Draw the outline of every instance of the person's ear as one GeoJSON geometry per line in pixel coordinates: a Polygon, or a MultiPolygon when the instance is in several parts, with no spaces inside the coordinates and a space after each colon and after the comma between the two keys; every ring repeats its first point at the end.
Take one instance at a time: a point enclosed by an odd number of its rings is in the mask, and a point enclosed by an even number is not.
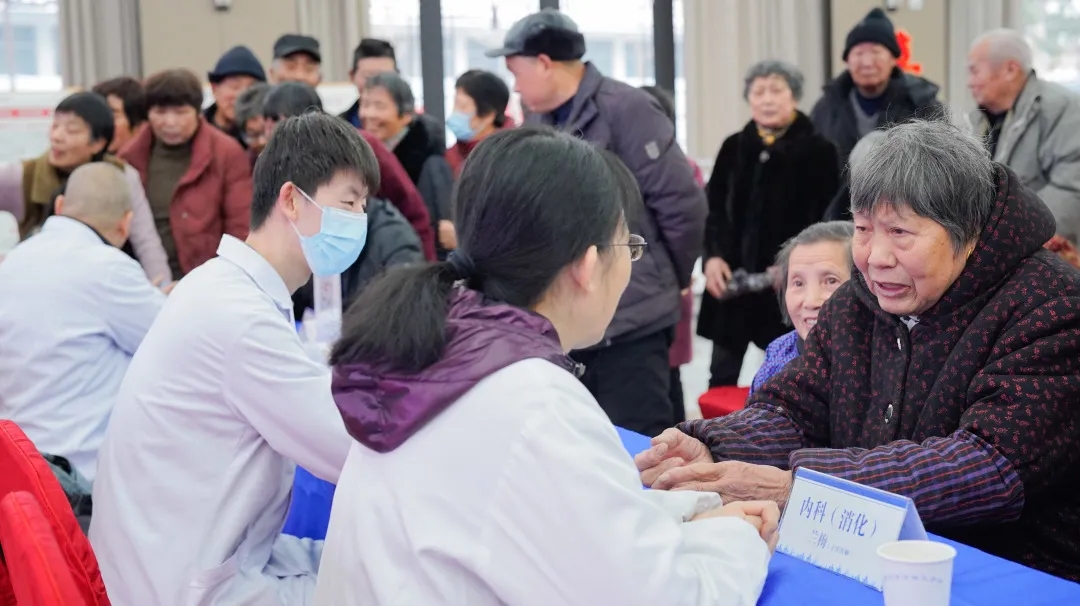
{"type": "Polygon", "coordinates": [[[54,206],[54,215],[63,216],[63,209],[65,201],[64,195],[58,195],[55,201],[54,206]]]}
{"type": "Polygon", "coordinates": [[[291,182],[286,182],[279,190],[278,204],[288,220],[294,223],[299,220],[299,208],[302,202],[300,193],[297,187],[291,182]]]}
{"type": "Polygon", "coordinates": [[[534,58],[538,65],[544,73],[550,72],[555,62],[547,55],[541,54],[534,58]]]}
{"type": "Polygon", "coordinates": [[[95,140],[91,141],[91,148],[95,156],[103,152],[108,144],[104,138],[100,138],[95,140]]]}
{"type": "Polygon", "coordinates": [[[119,240],[116,247],[121,248],[128,241],[130,234],[132,221],[134,214],[131,209],[124,214],[119,223],[117,229],[119,240]]]}
{"type": "Polygon", "coordinates": [[[576,289],[586,293],[592,293],[600,287],[600,276],[601,266],[599,252],[595,245],[589,248],[582,256],[570,265],[567,272],[576,289]]]}

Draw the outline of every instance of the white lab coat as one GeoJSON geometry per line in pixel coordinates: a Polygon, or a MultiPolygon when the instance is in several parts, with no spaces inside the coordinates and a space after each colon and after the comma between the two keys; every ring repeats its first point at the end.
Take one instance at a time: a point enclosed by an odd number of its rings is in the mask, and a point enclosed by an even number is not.
{"type": "Polygon", "coordinates": [[[280,276],[262,256],[232,236],[223,236],[217,258],[194,270],[178,284],[134,359],[122,387],[100,457],[90,535],[112,603],[118,606],[241,606],[302,605],[310,602],[322,544],[280,535],[286,516],[296,462],[323,479],[336,482],[351,443],[331,397],[329,369],[307,358],[294,328],[290,295],[280,276]]]}
{"type": "Polygon", "coordinates": [[[87,480],[94,481],[98,453],[118,390],[133,355],[164,303],[165,296],[149,282],[138,262],[103,240],[92,228],[70,217],[54,216],[47,219],[39,233],[14,248],[0,265],[0,417],[16,422],[42,453],[64,456],[87,480]]]}
{"type": "Polygon", "coordinates": [[[380,454],[354,443],[336,491],[315,600],[319,606],[375,606],[437,604],[478,606],[641,605],[753,606],[763,587],[771,554],[753,526],[732,517],[683,523],[696,512],[719,505],[717,494],[643,491],[636,467],[595,398],[569,373],[546,361],[531,359],[514,364],[487,377],[393,452],[380,454]]]}

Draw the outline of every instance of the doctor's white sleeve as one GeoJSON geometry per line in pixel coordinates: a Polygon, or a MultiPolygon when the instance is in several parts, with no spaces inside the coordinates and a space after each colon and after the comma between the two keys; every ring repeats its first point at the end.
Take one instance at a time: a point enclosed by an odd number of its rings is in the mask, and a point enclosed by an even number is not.
{"type": "Polygon", "coordinates": [[[762,592],[771,554],[753,526],[735,518],[716,518],[684,523],[679,520],[718,499],[697,493],[663,498],[645,493],[636,467],[598,404],[574,386],[556,387],[526,396],[548,401],[545,409],[531,418],[501,472],[499,489],[488,515],[490,519],[480,542],[490,548],[477,573],[491,584],[504,604],[547,606],[562,604],[616,604],[620,606],[753,606],[762,592]]]}
{"type": "Polygon", "coordinates": [[[247,327],[229,355],[229,366],[225,371],[226,395],[228,401],[277,452],[324,480],[336,483],[352,443],[332,397],[329,367],[311,360],[306,354],[296,334],[280,317],[259,314],[247,327]]]}

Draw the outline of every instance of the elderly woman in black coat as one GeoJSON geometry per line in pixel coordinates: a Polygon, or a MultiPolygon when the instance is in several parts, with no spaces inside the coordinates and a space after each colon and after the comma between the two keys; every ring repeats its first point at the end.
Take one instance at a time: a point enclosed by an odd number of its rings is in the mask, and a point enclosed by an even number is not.
{"type": "Polygon", "coordinates": [[[1055,219],[1043,202],[1007,168],[993,162],[979,139],[943,122],[911,122],[889,130],[851,170],[851,205],[856,229],[851,248],[857,273],[826,302],[798,357],[753,394],[746,409],[723,418],[686,423],[664,432],[637,461],[645,483],[657,488],[712,490],[729,500],[788,500],[793,470],[804,467],[910,497],[930,530],[983,550],[1075,581],[1080,578],[1080,405],[1080,273],[1042,245],[1055,234],[1055,219]]]}
{"type": "Polygon", "coordinates": [[[767,271],[782,244],[811,224],[818,222],[840,186],[839,156],[833,144],[817,133],[809,119],[795,108],[802,94],[803,78],[797,68],[779,61],[763,61],[750,68],[745,79],[744,93],[753,117],[743,130],[728,137],[721,146],[707,188],[709,207],[704,247],[706,287],[698,323],[698,335],[714,341],[710,387],[736,384],[744,351],[751,341],[762,349],[786,331],[772,290],[725,298],[733,270],[741,268],[752,274],[767,271]]]}

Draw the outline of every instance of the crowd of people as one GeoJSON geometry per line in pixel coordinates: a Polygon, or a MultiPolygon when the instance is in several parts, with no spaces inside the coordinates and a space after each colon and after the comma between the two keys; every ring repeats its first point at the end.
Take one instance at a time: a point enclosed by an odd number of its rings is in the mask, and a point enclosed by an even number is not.
{"type": "Polygon", "coordinates": [[[799,68],[773,59],[752,65],[743,82],[751,120],[722,143],[707,182],[675,140],[675,111],[667,91],[617,82],[584,59],[587,40],[565,14],[547,9],[521,19],[488,56],[504,58],[527,115],[521,126],[507,115],[510,87],[496,74],[472,69],[457,78],[452,114],[444,122],[423,113],[386,40],[362,39],[349,66],[359,100],[338,117],[322,111],[322,50],[314,37],[287,33],[275,43],[269,70],[243,45],[231,49],[207,72],[214,103],[205,105],[200,77],[184,68],[110,80],[65,98],[56,108],[46,153],[0,167],[0,252],[0,417],[17,422],[42,453],[69,461],[65,486],[93,495],[88,534],[113,604],[754,604],[762,589],[795,469],[805,467],[908,496],[932,531],[1058,576],[1080,581],[1080,502],[1069,481],[1080,467],[1080,276],[1076,246],[1080,223],[1080,98],[1036,76],[1024,38],[1009,29],[986,32],[970,48],[969,88],[980,109],[963,126],[950,119],[932,82],[898,69],[900,48],[887,14],[874,8],[845,37],[843,72],[828,85],[808,116],[797,109],[806,92],[799,68]],[[767,351],[744,409],[721,418],[687,420],[679,366],[689,361],[693,313],[692,273],[700,258],[705,284],[696,333],[713,341],[710,386],[735,385],[749,343],[767,351]],[[282,534],[296,465],[337,486],[326,542],[282,534]],[[345,317],[328,360],[313,357],[296,330],[315,297],[313,276],[339,276],[345,317]],[[653,436],[651,448],[630,459],[614,426],[653,436]]]}

